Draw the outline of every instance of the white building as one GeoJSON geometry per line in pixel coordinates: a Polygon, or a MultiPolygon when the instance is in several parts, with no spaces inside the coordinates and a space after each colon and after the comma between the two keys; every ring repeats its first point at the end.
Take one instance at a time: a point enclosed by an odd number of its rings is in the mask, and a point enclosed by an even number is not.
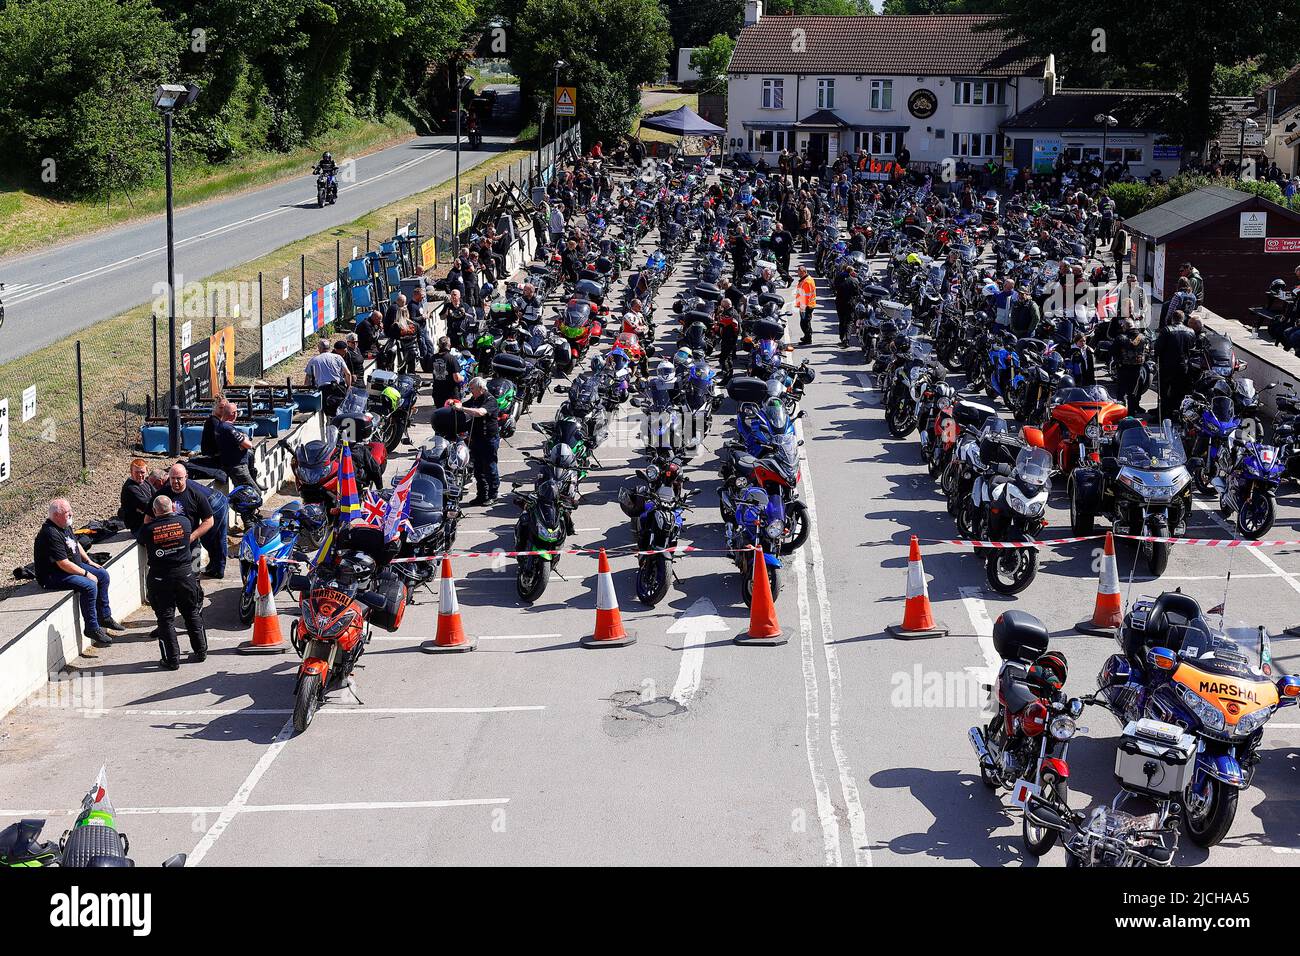
{"type": "Polygon", "coordinates": [[[1049,58],[1030,56],[1000,33],[975,30],[993,18],[979,15],[872,16],[762,16],[762,0],[747,0],[745,19],[728,70],[727,150],[773,165],[783,147],[803,152],[815,163],[862,147],[873,157],[890,162],[904,149],[911,163],[939,163],[951,156],[976,164],[1004,157],[1000,123],[1043,97],[1046,85],[1056,83],[1049,58]]]}

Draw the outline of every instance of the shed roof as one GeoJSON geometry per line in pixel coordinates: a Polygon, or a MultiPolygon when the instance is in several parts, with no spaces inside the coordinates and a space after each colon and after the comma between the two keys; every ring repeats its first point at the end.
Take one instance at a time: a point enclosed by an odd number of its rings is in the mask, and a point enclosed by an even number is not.
{"type": "Polygon", "coordinates": [[[1163,243],[1193,231],[1240,209],[1256,208],[1292,221],[1300,222],[1300,215],[1254,194],[1219,186],[1209,186],[1185,194],[1130,218],[1125,222],[1132,233],[1144,235],[1156,243],[1163,243]]]}

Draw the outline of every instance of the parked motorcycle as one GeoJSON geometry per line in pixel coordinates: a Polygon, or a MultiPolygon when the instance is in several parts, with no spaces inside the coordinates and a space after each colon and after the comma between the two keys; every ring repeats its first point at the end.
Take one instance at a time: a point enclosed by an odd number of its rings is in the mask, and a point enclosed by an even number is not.
{"type": "Polygon", "coordinates": [[[325,510],[318,505],[301,505],[297,500],[288,502],[266,517],[260,513],[263,497],[255,487],[242,485],[233,489],[229,497],[229,507],[239,515],[246,530],[240,544],[238,555],[243,586],[239,600],[239,621],[246,626],[254,620],[256,606],[259,559],[266,558],[271,595],[279,593],[287,583],[294,560],[306,560],[306,553],[315,551],[319,546],[327,525],[325,510]]]}

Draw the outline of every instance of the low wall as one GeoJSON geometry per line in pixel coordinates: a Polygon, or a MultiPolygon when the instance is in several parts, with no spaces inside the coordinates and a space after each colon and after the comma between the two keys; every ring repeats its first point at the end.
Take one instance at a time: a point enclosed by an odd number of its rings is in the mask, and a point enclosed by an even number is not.
{"type": "MultiPolygon", "coordinates": [[[[0,604],[0,717],[6,714],[40,688],[70,661],[80,656],[89,642],[83,635],[84,627],[76,592],[47,591],[32,582],[0,604]]],[[[105,566],[110,573],[110,602],[116,617],[123,618],[138,611],[145,603],[144,580],[146,563],[137,542],[125,532],[95,546],[93,550],[110,552],[105,566]]],[[[293,482],[292,463],[294,450],[299,444],[321,437],[323,417],[316,413],[292,428],[282,439],[257,445],[254,454],[260,477],[273,491],[293,482]]]]}
{"type": "Polygon", "coordinates": [[[1238,321],[1221,317],[1213,313],[1202,311],[1199,315],[1207,329],[1231,336],[1238,359],[1246,363],[1244,375],[1252,379],[1260,392],[1266,416],[1270,421],[1277,413],[1275,398],[1276,390],[1268,392],[1262,390],[1273,381],[1288,384],[1300,391],[1300,358],[1262,338],[1254,330],[1238,321]]]}

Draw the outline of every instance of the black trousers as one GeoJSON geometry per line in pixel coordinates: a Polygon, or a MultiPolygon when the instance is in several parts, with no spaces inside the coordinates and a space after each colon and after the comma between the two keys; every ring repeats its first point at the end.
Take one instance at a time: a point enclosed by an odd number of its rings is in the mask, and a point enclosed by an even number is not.
{"type": "Polygon", "coordinates": [[[1137,415],[1141,413],[1141,407],[1140,403],[1141,395],[1137,393],[1139,389],[1142,370],[1142,366],[1132,365],[1120,365],[1116,382],[1120,398],[1127,406],[1130,415],[1137,415]]]}
{"type": "Polygon", "coordinates": [[[146,579],[146,592],[157,619],[156,633],[164,666],[174,668],[179,665],[179,644],[174,622],[175,611],[180,610],[190,641],[192,651],[197,655],[206,655],[207,647],[206,632],[202,616],[203,593],[189,566],[179,571],[160,572],[150,571],[146,579]]]}
{"type": "Polygon", "coordinates": [[[842,342],[847,342],[849,335],[852,316],[852,304],[836,302],[836,307],[838,322],[838,327],[839,337],[842,342]]]}
{"type": "Polygon", "coordinates": [[[801,315],[801,330],[803,339],[810,342],[812,338],[812,317],[814,309],[811,306],[802,310],[801,315]]]}

